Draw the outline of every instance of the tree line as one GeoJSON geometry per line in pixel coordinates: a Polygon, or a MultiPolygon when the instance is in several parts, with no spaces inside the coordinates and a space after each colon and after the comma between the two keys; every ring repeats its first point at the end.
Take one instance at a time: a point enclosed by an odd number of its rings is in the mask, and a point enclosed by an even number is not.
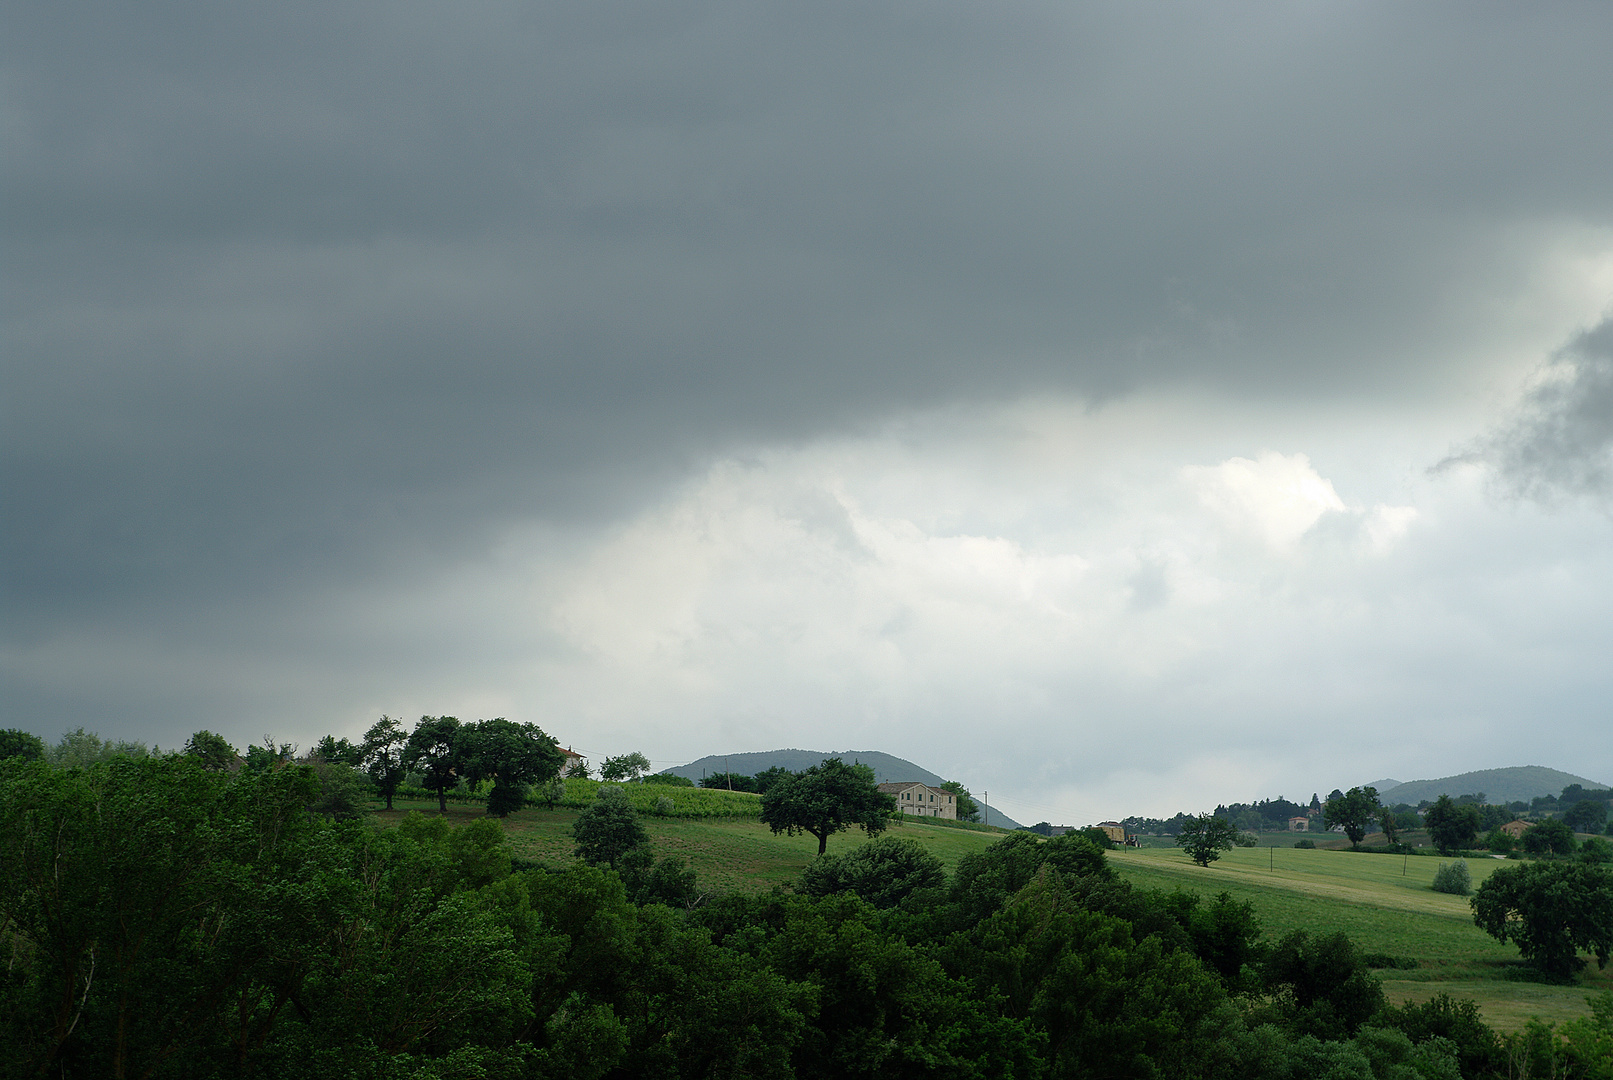
{"type": "Polygon", "coordinates": [[[408,814],[394,827],[310,810],[322,793],[318,769],[270,743],[232,769],[208,758],[210,739],[193,738],[189,754],[122,756],[62,769],[17,755],[0,767],[0,924],[11,954],[0,988],[0,1076],[625,1078],[630,1077],[1151,1077],[1378,1080],[1516,1074],[1521,1055],[1549,1054],[1557,1075],[1587,1076],[1613,1031],[1613,996],[1594,1017],[1526,1038],[1499,1038],[1465,1001],[1391,1006],[1361,953],[1341,934],[1262,935],[1250,904],[1130,887],[1085,836],[1010,835],[946,871],[920,844],[880,835],[881,816],[845,806],[827,819],[808,816],[838,792],[867,793],[872,775],[833,760],[774,784],[777,830],[816,824],[825,841],[841,828],[866,827],[872,841],[815,858],[793,888],[764,896],[710,895],[677,857],[658,857],[621,788],[606,787],[574,824],[575,860],[517,861],[492,816],[451,828],[443,817],[408,814]]]}

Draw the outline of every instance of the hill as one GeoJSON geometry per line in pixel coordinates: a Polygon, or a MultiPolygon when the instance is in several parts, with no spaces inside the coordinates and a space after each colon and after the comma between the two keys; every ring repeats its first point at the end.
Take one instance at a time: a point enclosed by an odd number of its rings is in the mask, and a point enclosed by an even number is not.
{"type": "Polygon", "coordinates": [[[1563,788],[1576,783],[1585,788],[1607,788],[1606,784],[1543,766],[1521,766],[1470,772],[1440,779],[1411,781],[1386,788],[1378,787],[1379,798],[1387,805],[1406,803],[1414,805],[1424,800],[1436,800],[1442,793],[1455,797],[1465,794],[1484,793],[1488,802],[1497,804],[1516,801],[1528,801],[1539,796],[1560,794],[1563,788]]]}
{"type": "MultiPolygon", "coordinates": [[[[683,766],[661,770],[665,773],[688,778],[698,783],[707,774],[730,772],[749,776],[778,766],[797,773],[830,757],[838,757],[850,763],[867,765],[872,768],[878,783],[917,781],[933,786],[940,786],[946,779],[907,760],[878,751],[849,751],[829,752],[794,749],[783,749],[775,751],[709,755],[683,766]]],[[[990,824],[1012,829],[1023,827],[992,807],[990,824]]]]}

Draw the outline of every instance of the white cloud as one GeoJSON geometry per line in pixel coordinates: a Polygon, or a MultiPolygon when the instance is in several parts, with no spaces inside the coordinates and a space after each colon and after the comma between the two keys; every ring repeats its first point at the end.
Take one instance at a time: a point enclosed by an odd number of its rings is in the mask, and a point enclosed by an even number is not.
{"type": "Polygon", "coordinates": [[[1266,449],[1253,460],[1237,456],[1212,467],[1190,467],[1183,471],[1194,485],[1202,502],[1233,528],[1255,533],[1276,551],[1287,552],[1327,513],[1346,510],[1330,481],[1317,474],[1305,453],[1287,456],[1266,449]]]}

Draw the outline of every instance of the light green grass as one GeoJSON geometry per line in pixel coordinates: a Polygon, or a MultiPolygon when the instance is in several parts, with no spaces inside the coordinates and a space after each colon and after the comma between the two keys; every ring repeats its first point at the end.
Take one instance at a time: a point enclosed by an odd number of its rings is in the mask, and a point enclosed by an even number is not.
{"type": "MultiPolygon", "coordinates": [[[[1613,969],[1599,972],[1593,964],[1575,985],[1550,985],[1532,981],[1533,972],[1520,961],[1515,947],[1498,943],[1474,925],[1467,898],[1433,892],[1430,885],[1442,859],[1275,847],[1230,850],[1209,867],[1198,867],[1178,849],[1123,849],[1110,853],[1111,864],[1137,886],[1167,889],[1182,888],[1212,896],[1222,891],[1252,904],[1267,934],[1273,939],[1298,928],[1314,932],[1344,931],[1363,951],[1415,959],[1416,969],[1379,972],[1391,1001],[1424,1000],[1440,992],[1474,999],[1489,1022],[1503,1030],[1516,1029],[1531,1015],[1556,1020],[1589,1014],[1585,996],[1613,987],[1613,969]]],[[[1486,858],[1468,859],[1475,888],[1505,862],[1486,858]]]]}
{"type": "MultiPolygon", "coordinates": [[[[685,858],[695,870],[701,888],[715,892],[762,892],[798,880],[802,870],[816,857],[817,839],[808,835],[775,835],[758,821],[745,819],[656,817],[647,815],[640,818],[659,856],[676,855],[685,858]]],[[[503,819],[515,856],[552,865],[572,860],[574,844],[570,829],[580,811],[560,806],[554,810],[527,808],[503,819]]],[[[965,854],[983,849],[1007,834],[932,826],[909,819],[893,825],[883,834],[916,841],[936,855],[950,872],[965,854]]],[[[863,831],[853,829],[830,838],[827,851],[840,854],[868,841],[863,831]]],[[[396,800],[394,813],[377,815],[383,822],[395,820],[410,809],[435,814],[435,802],[396,800]]],[[[479,804],[449,804],[449,819],[457,823],[484,815],[479,804]]]]}

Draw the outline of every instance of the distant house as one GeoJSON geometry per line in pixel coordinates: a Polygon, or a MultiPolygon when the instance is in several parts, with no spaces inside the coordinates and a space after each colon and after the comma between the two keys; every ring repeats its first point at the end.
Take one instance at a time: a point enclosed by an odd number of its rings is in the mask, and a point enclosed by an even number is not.
{"type": "Polygon", "coordinates": [[[1309,816],[1298,816],[1292,817],[1288,820],[1288,827],[1290,831],[1308,831],[1309,822],[1310,820],[1309,816]]]}
{"type": "Polygon", "coordinates": [[[1520,819],[1515,820],[1499,827],[1501,830],[1515,840],[1519,840],[1528,829],[1532,828],[1534,823],[1524,821],[1520,819]]]}
{"type": "Polygon", "coordinates": [[[895,798],[899,811],[904,814],[942,818],[954,820],[958,819],[954,793],[916,782],[879,783],[878,790],[895,798]]]}
{"type": "Polygon", "coordinates": [[[586,758],[569,748],[559,749],[564,759],[561,766],[559,775],[563,777],[568,776],[573,770],[575,766],[580,766],[584,769],[588,768],[586,758]]]}
{"type": "Polygon", "coordinates": [[[1113,821],[1106,821],[1094,826],[1106,834],[1110,840],[1116,843],[1124,844],[1126,840],[1125,828],[1121,823],[1113,821]]]}

